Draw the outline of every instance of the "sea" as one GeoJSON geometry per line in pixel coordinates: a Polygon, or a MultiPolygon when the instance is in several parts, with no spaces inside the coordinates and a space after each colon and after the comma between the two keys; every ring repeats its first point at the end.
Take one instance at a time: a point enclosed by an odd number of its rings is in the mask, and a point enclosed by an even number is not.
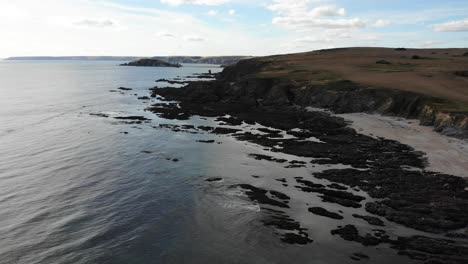
{"type": "MultiPolygon", "coordinates": [[[[294,186],[285,187],[276,179],[309,175],[318,167],[286,169],[280,164],[252,159],[247,154],[272,154],[260,146],[240,141],[228,136],[178,132],[159,126],[163,124],[184,125],[217,125],[214,119],[197,117],[183,121],[167,120],[145,110],[150,104],[159,103],[158,99],[142,100],[138,98],[150,95],[150,88],[167,86],[167,83],[155,83],[159,79],[182,78],[211,71],[215,73],[223,70],[217,65],[186,64],[181,68],[120,67],[118,61],[0,61],[0,264],[98,263],[124,264],[165,263],[349,263],[351,253],[362,252],[372,255],[372,260],[381,263],[411,263],[385,246],[370,248],[330,235],[330,230],[341,224],[335,220],[316,216],[306,211],[309,204],[320,203],[319,199],[295,190],[294,186]],[[276,230],[262,224],[262,210],[240,190],[229,187],[241,182],[286,192],[292,197],[290,214],[306,228],[313,243],[306,245],[291,245],[282,242],[276,230]],[[123,116],[143,116],[151,120],[140,124],[114,119],[123,116]],[[203,143],[199,140],[215,140],[214,144],[203,143]],[[214,177],[223,178],[215,182],[205,181],[214,177]],[[118,90],[121,86],[133,90],[118,90]]],[[[311,161],[275,152],[275,157],[311,161]]],[[[349,216],[348,222],[361,227],[365,224],[349,216]]],[[[390,229],[407,231],[389,223],[390,229]]]]}

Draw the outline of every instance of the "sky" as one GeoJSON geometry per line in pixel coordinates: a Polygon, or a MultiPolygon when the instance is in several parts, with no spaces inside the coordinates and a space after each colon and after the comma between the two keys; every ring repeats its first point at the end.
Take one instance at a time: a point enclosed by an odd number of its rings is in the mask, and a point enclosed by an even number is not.
{"type": "Polygon", "coordinates": [[[329,48],[356,46],[400,47],[423,48],[468,47],[468,0],[255,0],[0,0],[0,58],[15,56],[148,56],[192,55],[209,56],[232,55],[251,55],[255,56],[299,52],[329,48]]]}

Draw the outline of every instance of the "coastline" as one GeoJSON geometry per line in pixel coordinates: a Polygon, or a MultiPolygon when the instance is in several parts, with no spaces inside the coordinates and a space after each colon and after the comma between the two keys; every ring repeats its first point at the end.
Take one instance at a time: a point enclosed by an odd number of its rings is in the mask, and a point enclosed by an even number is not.
{"type": "Polygon", "coordinates": [[[432,171],[455,175],[468,178],[468,160],[461,157],[468,157],[468,141],[451,137],[435,132],[431,127],[418,125],[419,121],[376,114],[356,113],[351,114],[342,114],[336,115],[351,121],[350,127],[356,129],[359,133],[374,137],[382,137],[387,139],[396,140],[426,154],[429,163],[427,169],[432,171]]]}
{"type": "MultiPolygon", "coordinates": [[[[363,228],[345,220],[344,224],[334,229],[330,226],[330,234],[366,246],[388,245],[402,255],[421,260],[457,263],[463,263],[468,260],[467,243],[456,239],[468,237],[466,226],[468,215],[463,209],[468,205],[468,181],[463,178],[433,171],[448,172],[449,164],[444,164],[444,154],[422,153],[421,149],[430,150],[428,143],[423,141],[416,145],[411,143],[411,133],[406,140],[401,140],[407,129],[399,128],[400,135],[386,139],[379,137],[387,127],[376,129],[373,121],[364,122],[358,121],[352,128],[344,118],[353,119],[355,114],[339,116],[320,111],[307,111],[302,107],[294,106],[288,99],[288,92],[285,88],[289,83],[256,79],[243,80],[240,72],[227,67],[215,81],[190,83],[182,88],[151,88],[152,97],[163,101],[146,109],[163,118],[189,122],[193,117],[214,118],[219,127],[165,126],[175,132],[204,133],[230,137],[260,146],[270,154],[252,155],[255,159],[273,163],[284,164],[285,168],[310,168],[312,173],[297,177],[285,175],[283,187],[290,188],[290,182],[295,182],[294,188],[281,191],[267,189],[256,184],[241,182],[230,187],[244,192],[248,199],[258,204],[265,218],[262,222],[265,226],[274,228],[284,243],[293,244],[304,244],[315,243],[308,230],[309,223],[302,223],[289,211],[290,204],[303,203],[307,200],[293,201],[293,194],[299,191],[317,198],[319,207],[301,207],[313,214],[334,219],[343,219],[343,210],[351,211],[352,217],[365,219],[370,225],[363,228]],[[384,227],[376,229],[370,226],[381,226],[382,219],[399,226],[422,232],[418,235],[396,234],[384,227]],[[260,130],[252,127],[250,132],[239,128],[243,125],[260,125],[264,127],[260,130]],[[281,153],[298,157],[292,160],[274,157],[281,153]],[[446,245],[446,252],[436,252],[441,245],[446,245]],[[448,252],[458,252],[456,256],[448,252]]],[[[461,171],[464,165],[461,161],[456,171],[461,171]]],[[[217,182],[224,179],[216,178],[209,181],[217,182]]],[[[429,130],[419,130],[415,133],[424,133],[429,130]]]]}

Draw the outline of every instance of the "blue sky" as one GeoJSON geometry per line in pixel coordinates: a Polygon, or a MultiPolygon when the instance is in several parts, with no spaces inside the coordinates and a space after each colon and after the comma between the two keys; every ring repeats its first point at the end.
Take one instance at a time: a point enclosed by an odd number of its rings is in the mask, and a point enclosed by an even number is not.
{"type": "Polygon", "coordinates": [[[351,46],[424,47],[468,47],[468,0],[405,0],[258,0],[51,0],[0,0],[0,30],[2,37],[0,44],[0,57],[44,55],[128,55],[142,56],[161,55],[263,55],[307,51],[317,49],[351,46]]]}

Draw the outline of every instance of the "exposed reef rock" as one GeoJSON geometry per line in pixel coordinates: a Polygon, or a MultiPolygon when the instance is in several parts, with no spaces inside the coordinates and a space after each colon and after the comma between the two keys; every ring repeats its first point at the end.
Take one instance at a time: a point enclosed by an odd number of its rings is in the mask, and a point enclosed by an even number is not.
{"type": "Polygon", "coordinates": [[[311,207],[313,208],[309,208],[308,211],[314,214],[330,218],[340,220],[344,217],[336,213],[332,212],[329,211],[323,208],[319,207],[311,207]]]}
{"type": "Polygon", "coordinates": [[[330,170],[315,174],[316,178],[322,178],[348,185],[352,187],[356,186],[369,193],[371,197],[383,200],[379,201],[366,203],[366,211],[384,217],[391,221],[399,223],[419,230],[433,232],[442,232],[466,227],[468,222],[468,213],[465,209],[468,205],[468,193],[465,189],[468,185],[467,181],[463,178],[428,172],[409,171],[398,169],[383,168],[363,171],[353,169],[335,170],[330,170]]]}
{"type": "MultiPolygon", "coordinates": [[[[467,246],[462,237],[451,240],[439,239],[447,232],[462,234],[468,223],[468,202],[467,181],[463,178],[426,171],[427,161],[424,154],[396,141],[362,135],[350,128],[344,119],[322,112],[303,109],[309,106],[328,108],[340,113],[355,112],[376,112],[410,118],[419,118],[424,125],[434,125],[440,132],[462,137],[466,131],[467,118],[463,113],[445,112],[438,108],[447,101],[428,96],[399,90],[377,89],[344,80],[300,83],[290,79],[260,75],[261,69],[272,66],[268,60],[242,60],[238,64],[226,68],[215,81],[193,82],[182,88],[170,88],[152,89],[153,97],[157,96],[172,103],[152,105],[148,110],[172,119],[187,118],[194,116],[214,117],[221,127],[200,126],[186,129],[181,126],[169,128],[183,132],[223,134],[235,139],[256,144],[272,152],[272,156],[261,154],[254,154],[249,157],[283,166],[305,166],[304,162],[283,159],[284,155],[273,155],[278,152],[297,156],[310,162],[309,166],[323,165],[337,167],[295,179],[297,184],[293,187],[316,200],[318,196],[324,202],[347,207],[346,211],[364,207],[370,215],[352,214],[356,222],[365,221],[371,225],[384,226],[384,219],[411,228],[437,234],[433,238],[413,237],[400,238],[390,237],[383,229],[359,230],[353,225],[344,225],[330,232],[349,241],[354,241],[366,246],[373,246],[383,243],[390,245],[404,255],[432,263],[464,263],[468,255],[464,250],[467,246]],[[263,127],[259,134],[226,126],[253,125],[263,127]],[[440,245],[446,248],[442,252],[435,249],[440,245]]],[[[286,214],[271,207],[289,211],[290,197],[285,193],[261,188],[246,184],[238,184],[231,187],[243,189],[249,199],[268,212],[263,224],[286,232],[279,232],[284,242],[302,244],[312,242],[301,225],[286,214]]],[[[345,216],[340,214],[317,207],[311,207],[310,212],[338,220],[345,216]]],[[[277,181],[292,184],[293,180],[284,178],[277,181]]],[[[365,259],[358,256],[353,255],[355,259],[365,259]]]]}

